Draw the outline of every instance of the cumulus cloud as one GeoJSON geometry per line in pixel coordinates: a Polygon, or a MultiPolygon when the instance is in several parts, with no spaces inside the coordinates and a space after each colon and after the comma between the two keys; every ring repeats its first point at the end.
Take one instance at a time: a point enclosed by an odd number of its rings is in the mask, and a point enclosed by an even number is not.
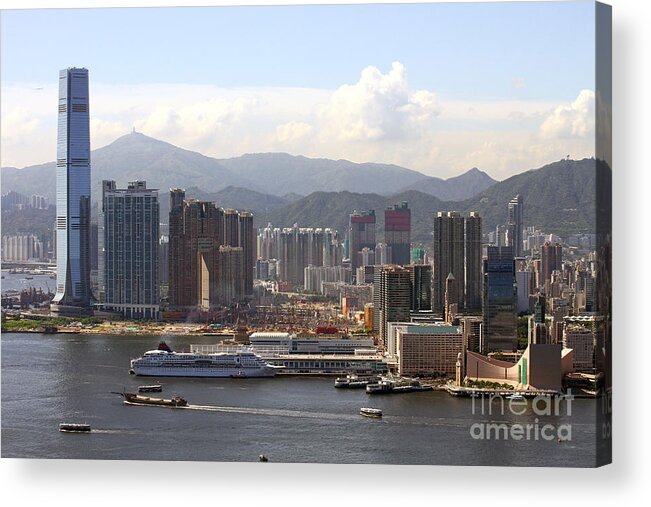
{"type": "MultiPolygon", "coordinates": [[[[134,125],[139,132],[214,157],[234,157],[246,153],[284,151],[310,157],[343,158],[358,162],[394,163],[440,177],[454,176],[472,167],[479,167],[498,179],[565,157],[569,153],[574,158],[594,155],[594,92],[582,90],[575,100],[564,103],[546,101],[516,100],[511,101],[455,99],[439,96],[432,90],[413,90],[409,84],[405,67],[396,61],[386,73],[375,67],[365,67],[357,79],[333,89],[281,88],[251,88],[227,89],[206,85],[173,84],[111,85],[91,82],[91,147],[96,149],[131,131],[134,125]]],[[[2,84],[1,104],[2,120],[2,164],[20,167],[55,160],[57,84],[2,84]]]]}
{"type": "Polygon", "coordinates": [[[394,62],[390,71],[384,75],[377,67],[369,66],[364,69],[358,82],[352,85],[348,84],[343,85],[334,92],[328,103],[322,110],[320,115],[323,122],[322,137],[330,138],[334,137],[342,141],[373,141],[405,139],[419,133],[429,120],[439,114],[440,108],[434,93],[424,90],[412,92],[409,87],[405,67],[399,62],[394,62]]]}
{"type": "Polygon", "coordinates": [[[276,136],[279,142],[282,143],[294,142],[302,140],[309,136],[314,131],[314,127],[308,123],[296,121],[292,121],[276,127],[276,136]]]}
{"type": "Polygon", "coordinates": [[[591,90],[582,90],[579,94],[575,101],[570,104],[558,106],[543,122],[540,128],[540,132],[543,138],[550,139],[556,139],[572,137],[585,138],[594,134],[595,116],[595,93],[591,90]]]}

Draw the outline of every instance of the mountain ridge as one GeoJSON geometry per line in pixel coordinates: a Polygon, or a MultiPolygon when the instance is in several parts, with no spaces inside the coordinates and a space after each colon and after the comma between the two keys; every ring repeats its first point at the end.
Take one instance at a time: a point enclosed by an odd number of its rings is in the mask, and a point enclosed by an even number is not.
{"type": "MultiPolygon", "coordinates": [[[[229,186],[248,189],[265,194],[281,197],[285,195],[308,195],[316,191],[352,191],[390,195],[406,185],[414,185],[418,182],[432,178],[416,171],[393,164],[381,164],[372,162],[356,163],[343,159],[312,158],[279,153],[245,154],[239,157],[220,159],[207,156],[137,132],[132,132],[116,139],[112,143],[92,151],[91,156],[92,199],[96,202],[99,196],[101,180],[110,179],[122,185],[134,180],[145,180],[151,188],[157,188],[163,191],[171,187],[196,187],[209,192],[217,192],[229,186]]],[[[18,169],[4,166],[1,171],[3,192],[12,190],[29,195],[36,193],[53,199],[55,184],[55,164],[54,161],[18,169]]],[[[466,184],[465,188],[473,187],[466,184]]]]}

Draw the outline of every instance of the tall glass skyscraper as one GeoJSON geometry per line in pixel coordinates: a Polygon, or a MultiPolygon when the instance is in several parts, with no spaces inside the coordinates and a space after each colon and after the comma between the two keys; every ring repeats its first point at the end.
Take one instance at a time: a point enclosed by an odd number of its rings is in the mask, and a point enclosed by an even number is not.
{"type": "Polygon", "coordinates": [[[514,246],[487,246],[487,256],[484,263],[483,316],[482,353],[486,354],[493,351],[517,351],[517,305],[516,292],[514,286],[515,271],[514,258],[514,246]]]}
{"type": "Polygon", "coordinates": [[[92,295],[90,285],[90,158],[88,70],[81,68],[70,68],[60,71],[59,82],[58,125],[56,175],[56,200],[57,214],[56,221],[57,243],[57,290],[53,301],[55,305],[68,306],[89,307],[92,295]]]}

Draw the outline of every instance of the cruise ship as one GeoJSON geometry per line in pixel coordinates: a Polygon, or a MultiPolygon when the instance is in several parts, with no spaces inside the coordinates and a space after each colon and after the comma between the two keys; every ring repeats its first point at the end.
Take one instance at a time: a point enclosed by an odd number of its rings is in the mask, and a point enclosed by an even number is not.
{"type": "Polygon", "coordinates": [[[226,352],[203,354],[191,352],[187,353],[173,351],[162,341],[158,349],[145,352],[142,357],[131,360],[131,366],[130,373],[141,376],[170,377],[203,377],[228,378],[273,377],[281,367],[269,364],[252,352],[244,350],[238,350],[234,352],[226,352]]]}

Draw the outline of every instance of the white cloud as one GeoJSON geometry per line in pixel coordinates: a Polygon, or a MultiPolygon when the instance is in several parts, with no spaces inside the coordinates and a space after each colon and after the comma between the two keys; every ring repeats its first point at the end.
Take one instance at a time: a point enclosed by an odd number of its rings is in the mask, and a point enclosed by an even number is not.
{"type": "Polygon", "coordinates": [[[394,62],[388,74],[382,74],[378,68],[371,66],[364,69],[358,82],[352,85],[343,85],[336,90],[320,114],[323,123],[321,135],[322,139],[336,138],[341,141],[374,141],[408,139],[418,134],[431,118],[439,114],[440,110],[434,93],[424,90],[412,92],[408,85],[405,66],[398,62],[394,62]]]}
{"type": "Polygon", "coordinates": [[[313,132],[314,128],[313,126],[304,122],[293,121],[276,126],[276,137],[280,143],[291,143],[302,140],[309,136],[313,132]]]}
{"type": "MultiPolygon", "coordinates": [[[[334,90],[295,88],[256,88],[226,89],[204,85],[158,84],[128,86],[91,83],[91,144],[93,149],[106,145],[135,127],[138,131],[185,148],[219,158],[239,156],[244,153],[284,151],[311,157],[343,158],[359,162],[394,163],[440,177],[454,176],[476,165],[498,179],[559,159],[569,154],[574,158],[594,155],[594,93],[584,89],[575,100],[566,103],[524,100],[513,101],[448,99],[429,90],[411,90],[404,65],[396,62],[386,74],[374,67],[363,68],[357,81],[334,90]]],[[[57,87],[51,84],[2,83],[2,131],[1,143],[2,165],[24,166],[55,160],[57,87]]]]}
{"type": "Polygon", "coordinates": [[[595,93],[591,90],[582,90],[579,94],[575,101],[568,105],[560,105],[544,120],[540,128],[541,136],[546,139],[556,139],[572,137],[585,138],[594,135],[595,117],[595,93]]]}

